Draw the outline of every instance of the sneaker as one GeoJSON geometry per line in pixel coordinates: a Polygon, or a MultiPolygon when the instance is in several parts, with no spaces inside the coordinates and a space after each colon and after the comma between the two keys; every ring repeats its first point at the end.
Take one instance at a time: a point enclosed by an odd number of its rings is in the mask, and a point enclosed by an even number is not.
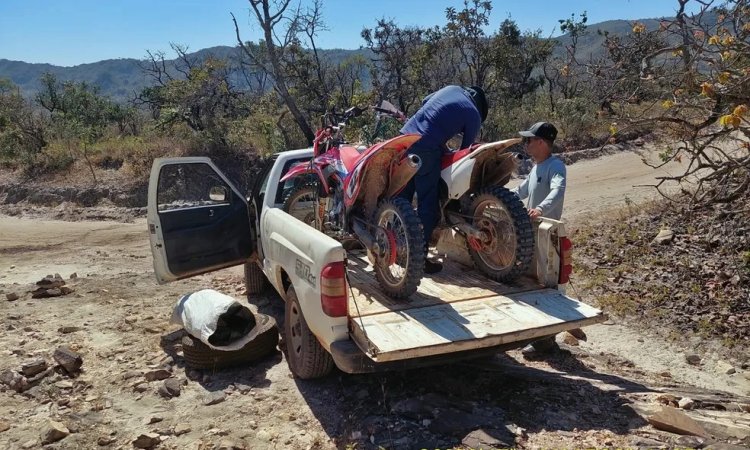
{"type": "Polygon", "coordinates": [[[427,274],[433,274],[438,273],[442,271],[443,267],[442,263],[430,261],[431,260],[427,259],[426,258],[424,268],[424,272],[427,274]]]}
{"type": "Polygon", "coordinates": [[[533,359],[542,357],[556,352],[560,350],[559,345],[555,342],[554,335],[531,343],[526,346],[521,350],[522,356],[526,359],[533,359]]]}

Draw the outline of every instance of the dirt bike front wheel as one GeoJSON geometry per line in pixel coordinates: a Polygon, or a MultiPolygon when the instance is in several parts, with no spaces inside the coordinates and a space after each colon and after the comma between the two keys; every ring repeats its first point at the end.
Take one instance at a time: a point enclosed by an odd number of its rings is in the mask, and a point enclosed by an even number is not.
{"type": "Polygon", "coordinates": [[[401,198],[392,198],[381,201],[374,216],[376,249],[377,256],[374,269],[377,280],[386,294],[391,297],[399,299],[408,297],[416,292],[424,272],[425,255],[424,240],[421,224],[415,211],[411,206],[409,202],[401,198]]]}
{"type": "Polygon", "coordinates": [[[483,239],[468,238],[468,249],[472,259],[479,270],[489,277],[500,282],[510,282],[515,280],[527,271],[533,256],[534,246],[533,228],[527,212],[521,200],[506,188],[497,186],[483,189],[474,197],[469,210],[473,218],[473,226],[481,232],[483,239]]]}
{"type": "Polygon", "coordinates": [[[282,210],[303,222],[320,231],[323,231],[323,216],[318,209],[316,200],[318,185],[314,183],[307,183],[296,188],[288,195],[283,204],[282,210]]]}

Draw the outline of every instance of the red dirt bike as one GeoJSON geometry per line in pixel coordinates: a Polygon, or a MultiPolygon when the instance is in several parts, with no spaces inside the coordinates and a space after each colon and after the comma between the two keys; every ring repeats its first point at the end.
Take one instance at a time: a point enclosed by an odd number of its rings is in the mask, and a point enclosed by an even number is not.
{"type": "MultiPolygon", "coordinates": [[[[291,192],[285,200],[283,208],[286,212],[332,237],[343,242],[357,240],[367,249],[377,280],[386,294],[394,298],[405,298],[416,292],[423,275],[425,258],[421,223],[410,202],[396,196],[416,173],[421,164],[418,156],[408,154],[408,148],[421,137],[416,134],[402,135],[362,149],[345,143],[343,132],[349,120],[362,114],[366,110],[354,107],[342,114],[328,113],[324,115],[322,127],[316,132],[313,144],[313,159],[291,168],[281,181],[299,177],[311,177],[314,181],[303,184],[291,192]]],[[[379,123],[382,115],[404,118],[390,109],[374,107],[379,123]]]]}
{"type": "Polygon", "coordinates": [[[454,230],[465,240],[468,252],[475,266],[488,277],[501,282],[511,282],[527,271],[533,256],[534,246],[533,227],[526,209],[520,199],[505,187],[523,157],[520,153],[508,151],[513,146],[522,142],[519,137],[500,141],[473,145],[468,148],[445,154],[442,160],[440,191],[440,204],[441,218],[432,236],[439,246],[442,239],[456,239],[449,231],[454,230]]]}

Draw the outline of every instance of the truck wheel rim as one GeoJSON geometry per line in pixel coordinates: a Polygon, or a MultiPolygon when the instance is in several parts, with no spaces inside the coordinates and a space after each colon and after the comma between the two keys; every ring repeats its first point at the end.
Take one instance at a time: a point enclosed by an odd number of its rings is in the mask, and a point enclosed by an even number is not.
{"type": "Polygon", "coordinates": [[[301,313],[295,303],[290,305],[291,310],[290,313],[290,332],[291,336],[289,337],[291,345],[291,351],[294,355],[295,359],[298,359],[302,352],[302,330],[301,313]]]}

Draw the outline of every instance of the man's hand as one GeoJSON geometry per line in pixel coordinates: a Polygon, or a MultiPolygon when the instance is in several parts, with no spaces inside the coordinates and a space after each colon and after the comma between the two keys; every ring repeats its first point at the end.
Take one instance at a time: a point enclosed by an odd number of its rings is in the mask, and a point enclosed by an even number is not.
{"type": "Polygon", "coordinates": [[[529,209],[528,214],[533,220],[542,216],[542,212],[541,210],[537,208],[532,208],[534,209],[529,209]]]}

